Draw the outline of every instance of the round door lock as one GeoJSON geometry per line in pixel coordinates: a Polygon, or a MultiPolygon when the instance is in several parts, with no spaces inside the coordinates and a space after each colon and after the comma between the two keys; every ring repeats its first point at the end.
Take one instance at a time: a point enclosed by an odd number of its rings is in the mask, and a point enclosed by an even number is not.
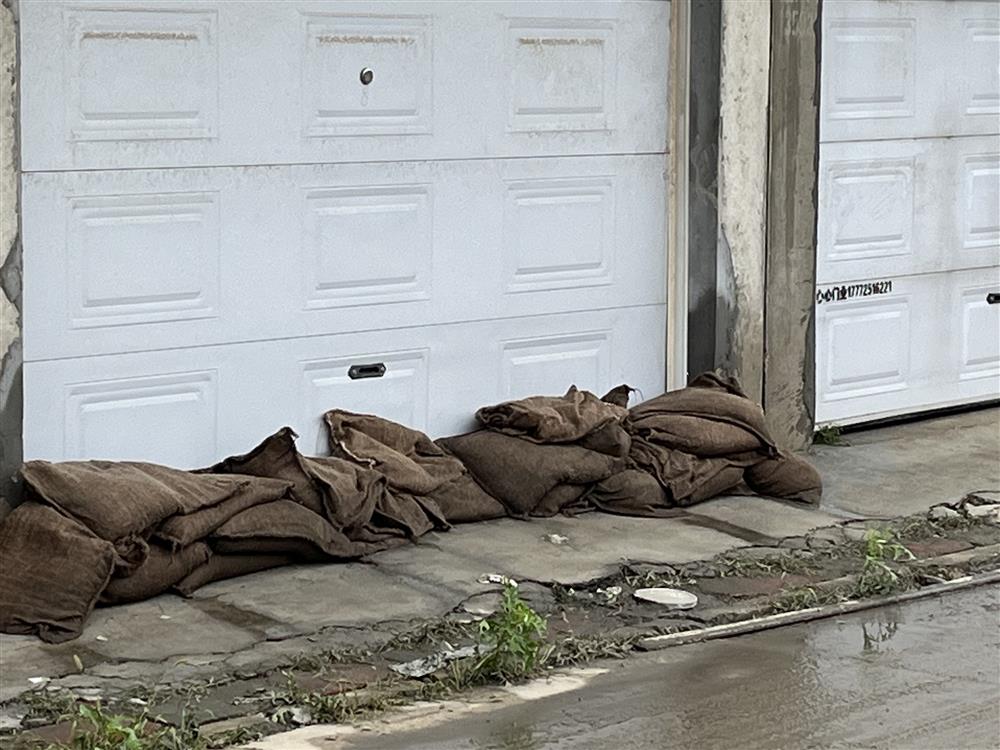
{"type": "Polygon", "coordinates": [[[364,67],[360,73],[360,82],[364,85],[368,85],[372,82],[374,75],[373,71],[370,68],[364,67]]]}

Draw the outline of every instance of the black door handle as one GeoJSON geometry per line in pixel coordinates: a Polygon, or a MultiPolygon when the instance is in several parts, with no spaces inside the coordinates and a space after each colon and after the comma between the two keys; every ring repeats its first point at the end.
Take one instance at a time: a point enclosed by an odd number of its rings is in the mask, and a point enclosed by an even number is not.
{"type": "Polygon", "coordinates": [[[987,294],[986,300],[988,304],[1000,304],[1000,292],[992,292],[987,294]]]}
{"type": "Polygon", "coordinates": [[[353,380],[359,379],[374,378],[382,377],[386,371],[385,363],[374,363],[372,364],[353,365],[349,368],[348,373],[349,378],[353,380]]]}

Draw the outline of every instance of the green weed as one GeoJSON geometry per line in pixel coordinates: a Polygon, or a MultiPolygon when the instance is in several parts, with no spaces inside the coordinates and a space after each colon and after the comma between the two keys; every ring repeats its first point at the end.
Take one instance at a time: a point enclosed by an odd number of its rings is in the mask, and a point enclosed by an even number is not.
{"type": "Polygon", "coordinates": [[[515,582],[509,581],[504,584],[500,606],[496,612],[479,623],[478,635],[481,649],[485,649],[485,654],[479,657],[473,671],[485,679],[494,679],[502,681],[514,681],[530,676],[544,659],[545,649],[546,620],[521,599],[515,582]]]}
{"type": "Polygon", "coordinates": [[[851,444],[845,440],[842,435],[842,428],[838,425],[828,425],[815,430],[813,437],[813,443],[818,445],[837,446],[848,446],[851,444]]]}

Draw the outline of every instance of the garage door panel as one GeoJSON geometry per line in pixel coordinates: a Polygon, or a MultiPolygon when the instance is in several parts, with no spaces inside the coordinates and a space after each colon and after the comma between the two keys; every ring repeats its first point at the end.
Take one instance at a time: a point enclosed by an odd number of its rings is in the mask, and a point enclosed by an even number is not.
{"type": "Polygon", "coordinates": [[[944,139],[917,139],[820,144],[820,161],[817,276],[820,284],[992,266],[1000,262],[1000,137],[994,135],[944,139]]]}
{"type": "Polygon", "coordinates": [[[1000,84],[997,61],[1000,56],[1000,6],[993,2],[908,0],[893,3],[851,0],[828,0],[824,5],[824,52],[821,103],[821,139],[825,142],[985,134],[995,133],[1000,107],[1000,84]]]}
{"type": "Polygon", "coordinates": [[[664,338],[665,307],[651,306],[357,334],[339,334],[306,338],[25,363],[25,423],[39,426],[25,432],[24,457],[54,460],[83,458],[144,459],[189,468],[207,465],[224,455],[246,451],[266,435],[289,422],[300,435],[299,446],[308,453],[327,451],[320,417],[325,410],[338,407],[378,414],[442,435],[470,429],[475,410],[488,402],[538,393],[562,393],[571,383],[600,392],[627,381],[648,396],[662,392],[664,365],[662,350],[649,344],[664,338]]]}
{"type": "Polygon", "coordinates": [[[817,312],[818,345],[817,350],[817,422],[848,424],[923,409],[1000,397],[1000,306],[986,304],[986,293],[1000,288],[1000,270],[993,268],[950,272],[893,279],[889,292],[859,297],[826,299],[824,292],[836,287],[819,286],[817,312]]]}
{"type": "Polygon", "coordinates": [[[1000,270],[994,269],[984,277],[979,275],[973,277],[961,274],[952,294],[952,309],[958,308],[954,319],[953,339],[958,347],[959,377],[961,381],[967,381],[996,379],[1000,374],[1000,306],[988,304],[986,295],[1000,291],[1000,270]]]}
{"type": "Polygon", "coordinates": [[[26,359],[32,360],[447,323],[665,302],[664,234],[665,196],[661,157],[646,156],[473,161],[395,165],[342,165],[42,174],[23,175],[25,263],[26,359]]]}
{"type": "Polygon", "coordinates": [[[392,2],[245,2],[180,0],[164,8],[129,0],[72,2],[28,2],[21,8],[23,167],[27,170],[90,169],[477,158],[511,156],[662,152],[667,142],[666,114],[669,2],[516,3],[392,2]],[[367,86],[360,79],[365,67],[373,73],[367,86]]]}

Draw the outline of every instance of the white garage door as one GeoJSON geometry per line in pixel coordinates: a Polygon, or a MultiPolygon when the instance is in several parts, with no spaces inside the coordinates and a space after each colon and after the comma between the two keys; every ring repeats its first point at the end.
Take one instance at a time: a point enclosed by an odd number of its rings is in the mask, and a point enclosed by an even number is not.
{"type": "Polygon", "coordinates": [[[1000,292],[1000,15],[996,1],[928,0],[885,2],[878,0],[828,0],[824,2],[817,289],[817,421],[848,423],[1000,397],[1000,304],[988,304],[988,294],[1000,292]]]}
{"type": "Polygon", "coordinates": [[[438,435],[465,429],[476,406],[502,399],[563,391],[571,382],[595,391],[628,381],[650,396],[662,391],[665,368],[665,159],[669,4],[658,2],[237,2],[230,0],[101,2],[21,0],[25,391],[24,446],[26,458],[140,458],[193,467],[242,450],[285,423],[299,430],[306,451],[323,450],[319,414],[332,406],[376,413],[438,435]]]}

